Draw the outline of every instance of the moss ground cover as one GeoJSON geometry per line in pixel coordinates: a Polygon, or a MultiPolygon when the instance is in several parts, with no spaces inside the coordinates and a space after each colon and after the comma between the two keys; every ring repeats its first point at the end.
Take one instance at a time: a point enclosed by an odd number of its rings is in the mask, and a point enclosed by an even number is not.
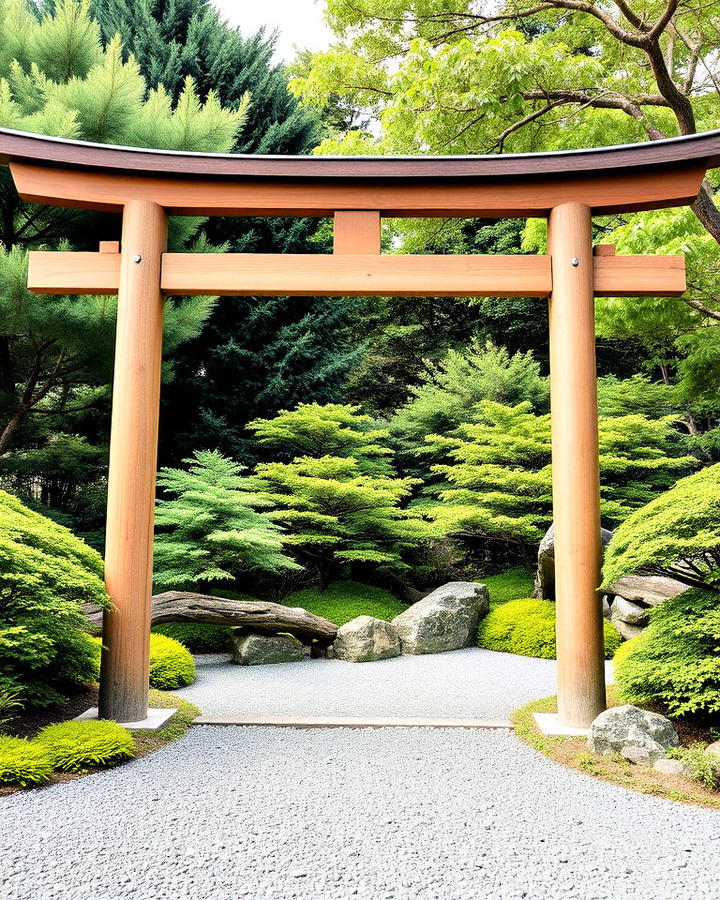
{"type": "Polygon", "coordinates": [[[286,597],[283,602],[286,606],[303,608],[340,626],[361,615],[367,615],[386,620],[390,620],[404,611],[408,607],[388,591],[384,589],[351,581],[338,581],[330,583],[323,593],[317,588],[310,588],[294,592],[286,597]]]}
{"type": "Polygon", "coordinates": [[[534,586],[533,576],[527,569],[516,567],[499,574],[481,577],[478,580],[487,585],[490,593],[490,601],[491,607],[512,600],[530,597],[534,586]]]}

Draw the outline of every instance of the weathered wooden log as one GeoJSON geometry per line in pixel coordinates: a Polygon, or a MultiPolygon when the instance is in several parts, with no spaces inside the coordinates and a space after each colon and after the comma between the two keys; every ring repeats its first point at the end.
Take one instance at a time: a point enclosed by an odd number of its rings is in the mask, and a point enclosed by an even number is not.
{"type": "MultiPolygon", "coordinates": [[[[295,635],[306,643],[314,642],[323,645],[328,645],[334,642],[338,627],[328,620],[312,614],[301,608],[287,607],[273,602],[236,600],[184,591],[169,591],[152,597],[151,622],[154,626],[161,623],[182,622],[240,626],[268,633],[286,632],[295,635]]],[[[86,612],[92,631],[99,632],[102,626],[102,611],[96,607],[86,612]]]]}

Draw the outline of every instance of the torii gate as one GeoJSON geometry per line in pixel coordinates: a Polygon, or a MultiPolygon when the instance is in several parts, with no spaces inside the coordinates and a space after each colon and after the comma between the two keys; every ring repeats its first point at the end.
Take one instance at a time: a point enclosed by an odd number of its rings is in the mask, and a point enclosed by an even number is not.
{"type": "Polygon", "coordinates": [[[604,658],[600,596],[600,522],[594,314],[594,296],[679,296],[685,289],[684,257],[617,256],[607,247],[592,255],[591,215],[688,205],[695,201],[707,168],[720,165],[720,131],[644,144],[554,153],[460,157],[275,157],[155,151],[64,140],[0,129],[0,162],[9,164],[19,194],[25,201],[123,214],[121,245],[101,241],[99,252],[31,252],[28,287],[37,293],[118,294],[105,560],[106,585],[115,609],[105,617],[99,715],[129,723],[147,716],[152,557],[164,295],[246,295],[529,296],[549,299],[553,488],[556,578],[558,713],[562,725],[584,729],[605,707],[604,658]],[[548,256],[380,255],[380,225],[381,217],[548,217],[548,256]],[[166,252],[167,215],[334,217],[334,254],[190,254],[166,252]]]}

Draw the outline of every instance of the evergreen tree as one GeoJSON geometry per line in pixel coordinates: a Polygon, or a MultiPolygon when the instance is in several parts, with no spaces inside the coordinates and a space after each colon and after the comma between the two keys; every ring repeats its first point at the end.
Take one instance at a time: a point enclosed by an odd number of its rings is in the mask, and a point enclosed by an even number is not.
{"type": "Polygon", "coordinates": [[[288,543],[293,546],[299,559],[318,574],[324,584],[337,575],[342,565],[363,566],[396,572],[409,568],[401,556],[428,536],[428,525],[417,515],[402,508],[417,481],[396,477],[389,462],[390,452],[382,444],[388,432],[372,428],[369,419],[352,406],[306,404],[293,411],[283,411],[274,419],[254,421],[249,426],[259,437],[262,444],[296,456],[289,462],[262,463],[255,469],[266,496],[277,509],[271,516],[289,530],[288,543]]]}
{"type": "MultiPolygon", "coordinates": [[[[4,37],[0,59],[0,125],[64,137],[123,144],[203,151],[230,151],[246,115],[247,99],[239,101],[232,110],[225,109],[211,92],[201,101],[190,78],[180,86],[175,104],[163,89],[149,89],[134,58],[125,54],[117,37],[104,46],[96,23],[91,18],[87,0],[59,0],[39,18],[30,0],[4,0],[0,5],[0,29],[4,37]]],[[[110,238],[119,233],[119,218],[80,211],[30,206],[20,201],[6,168],[0,174],[0,401],[0,454],[16,447],[41,450],[49,438],[60,432],[86,433],[103,446],[107,431],[107,402],[113,354],[115,298],[87,296],[67,297],[32,295],[27,290],[27,249],[50,245],[70,250],[66,237],[71,236],[74,249],[97,249],[98,236],[110,238]]],[[[164,347],[166,355],[200,331],[212,308],[212,298],[192,297],[166,301],[164,347]]],[[[199,225],[197,219],[171,219],[170,242],[173,249],[182,249],[199,225]]],[[[3,461],[4,473],[12,480],[12,459],[3,461]]],[[[26,458],[18,463],[25,477],[30,477],[26,458]]],[[[166,357],[165,376],[170,377],[172,364],[166,357]]]]}
{"type": "Polygon", "coordinates": [[[162,469],[158,477],[158,483],[168,497],[158,501],[156,509],[155,578],[156,584],[177,588],[189,583],[233,581],[252,572],[275,572],[299,567],[282,552],[283,539],[278,526],[272,523],[264,511],[270,504],[259,496],[255,480],[242,474],[243,467],[216,452],[197,452],[184,461],[188,469],[162,469]]]}
{"type": "MultiPolygon", "coordinates": [[[[307,400],[329,401],[337,399],[348,373],[359,356],[358,340],[348,323],[357,299],[323,298],[319,299],[222,297],[201,336],[184,346],[178,355],[174,382],[163,393],[160,459],[173,464],[199,447],[218,448],[232,458],[253,462],[254,448],[244,426],[249,420],[307,400]]],[[[91,0],[91,7],[106,41],[119,32],[128,51],[133,51],[150,86],[162,84],[172,97],[181,90],[184,77],[191,76],[202,97],[212,90],[224,105],[233,108],[249,93],[246,123],[232,150],[239,153],[302,154],[310,151],[320,137],[316,117],[297,103],[288,90],[285,68],[272,63],[274,37],[262,31],[247,37],[226,23],[207,0],[91,0]]],[[[318,227],[317,220],[216,217],[203,226],[212,244],[225,244],[231,252],[308,252],[318,227]]],[[[317,243],[317,250],[330,249],[327,237],[317,243]]]]}
{"type": "MultiPolygon", "coordinates": [[[[454,535],[516,543],[529,549],[536,545],[552,521],[552,493],[550,415],[534,415],[528,402],[511,407],[484,400],[473,411],[472,420],[447,436],[431,435],[426,439],[434,452],[446,454],[448,461],[431,467],[445,481],[436,491],[441,502],[428,510],[443,532],[454,535]]],[[[654,421],[639,414],[599,418],[601,506],[604,523],[613,528],[633,510],[644,505],[689,470],[693,459],[683,454],[683,439],[673,427],[674,417],[654,421]]]]}

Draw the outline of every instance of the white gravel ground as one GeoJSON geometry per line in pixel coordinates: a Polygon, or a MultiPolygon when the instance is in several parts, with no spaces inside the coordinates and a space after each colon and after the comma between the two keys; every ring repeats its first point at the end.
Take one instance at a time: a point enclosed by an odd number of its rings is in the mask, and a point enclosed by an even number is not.
{"type": "Polygon", "coordinates": [[[511,732],[416,729],[344,729],[322,730],[196,727],[180,742],[119,769],[0,801],[0,896],[5,900],[108,900],[275,898],[387,900],[545,898],[580,900],[716,900],[720,895],[720,814],[644,796],[566,770],[519,743],[511,732]]]}
{"type": "MultiPolygon", "coordinates": [[[[0,899],[5,900],[218,900],[290,900],[391,900],[505,900],[510,898],[588,900],[714,900],[720,899],[720,814],[627,791],[565,769],[520,743],[510,731],[430,729],[310,729],[194,727],[186,738],[142,760],[70,783],[0,799],[0,899]]],[[[435,657],[410,657],[366,666],[329,661],[240,669],[218,659],[202,658],[198,683],[182,693],[208,712],[315,712],[340,713],[504,716],[517,705],[554,691],[554,663],[469,650],[435,657]]]]}
{"type": "Polygon", "coordinates": [[[531,700],[555,694],[555,661],[501,654],[476,647],[447,653],[417,656],[403,656],[378,662],[357,664],[336,660],[308,660],[298,663],[244,667],[232,665],[225,656],[197,656],[198,677],[194,685],[177,692],[200,707],[205,714],[280,715],[376,716],[505,718],[515,709],[531,700]]]}

